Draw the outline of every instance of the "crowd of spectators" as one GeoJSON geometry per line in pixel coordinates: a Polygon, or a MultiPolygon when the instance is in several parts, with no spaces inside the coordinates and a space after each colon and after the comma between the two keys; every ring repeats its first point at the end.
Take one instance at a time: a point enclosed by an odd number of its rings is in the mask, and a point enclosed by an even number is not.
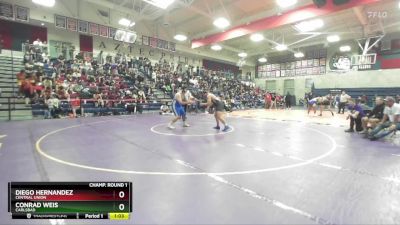
{"type": "Polygon", "coordinates": [[[192,94],[195,98],[200,100],[205,98],[201,95],[206,91],[210,91],[221,97],[223,97],[229,107],[236,108],[252,108],[260,106],[263,104],[263,92],[252,83],[241,81],[226,73],[196,68],[192,73],[190,69],[183,76],[179,73],[166,70],[159,66],[155,71],[156,83],[156,87],[168,94],[172,97],[175,90],[179,87],[186,87],[192,94]]]}
{"type": "Polygon", "coordinates": [[[33,104],[44,104],[52,108],[53,100],[69,101],[73,109],[75,105],[79,106],[80,102],[74,100],[81,99],[92,100],[96,102],[96,106],[101,107],[111,107],[116,104],[123,102],[133,102],[144,103],[154,100],[154,96],[152,92],[151,83],[147,84],[145,74],[152,74],[152,66],[149,59],[145,58],[123,57],[107,57],[103,64],[99,64],[96,60],[86,59],[79,53],[74,60],[65,60],[62,55],[55,59],[49,59],[38,54],[35,47],[31,47],[25,54],[24,60],[25,68],[16,75],[18,83],[18,97],[24,97],[26,106],[33,104]]]}
{"type": "Polygon", "coordinates": [[[231,109],[239,109],[263,107],[264,106],[268,109],[286,108],[290,109],[293,101],[290,94],[288,93],[284,96],[271,92],[267,92],[257,87],[252,82],[242,81],[236,78],[230,74],[225,72],[208,70],[197,67],[197,68],[190,67],[184,70],[184,76],[181,76],[181,71],[170,71],[168,62],[163,64],[157,64],[155,68],[153,77],[155,77],[156,87],[172,97],[176,89],[183,86],[190,90],[193,96],[197,99],[204,99],[204,96],[201,96],[204,91],[210,91],[221,97],[225,100],[227,108],[231,109]]]}
{"type": "Polygon", "coordinates": [[[56,110],[60,101],[69,101],[72,108],[72,114],[76,117],[76,109],[80,108],[81,99],[95,101],[97,107],[111,107],[118,104],[135,102],[144,103],[154,101],[156,97],[153,92],[154,88],[164,91],[165,95],[172,98],[177,88],[185,85],[199,101],[204,100],[203,91],[208,90],[218,94],[226,101],[228,108],[237,109],[258,107],[264,105],[264,98],[266,93],[259,88],[256,88],[254,83],[241,81],[235,78],[233,74],[226,72],[206,70],[205,68],[167,62],[164,58],[153,64],[148,58],[118,54],[113,57],[109,56],[98,58],[86,58],[84,54],[78,54],[74,60],[66,60],[62,54],[58,58],[50,59],[43,51],[43,43],[37,40],[33,45],[27,45],[24,58],[25,68],[16,75],[19,89],[18,97],[24,97],[26,106],[33,104],[45,104],[51,112],[56,110]]]}

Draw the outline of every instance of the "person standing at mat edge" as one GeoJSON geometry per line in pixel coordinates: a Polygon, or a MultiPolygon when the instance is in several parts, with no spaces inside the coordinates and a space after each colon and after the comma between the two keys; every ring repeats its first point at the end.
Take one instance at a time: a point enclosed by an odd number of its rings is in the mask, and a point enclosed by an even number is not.
{"type": "Polygon", "coordinates": [[[207,106],[206,112],[207,111],[209,107],[214,107],[215,112],[214,115],[216,120],[217,126],[213,128],[219,130],[220,130],[220,122],[224,125],[224,129],[221,131],[226,132],[232,129],[228,126],[228,125],[225,119],[226,112],[225,111],[225,106],[224,101],[220,98],[209,92],[207,92],[207,102],[208,103],[202,104],[207,106]]]}
{"type": "Polygon", "coordinates": [[[340,100],[338,108],[338,113],[339,115],[342,110],[342,114],[344,114],[345,108],[348,101],[351,97],[352,96],[349,96],[343,89],[342,92],[340,96],[340,100]]]}
{"type": "Polygon", "coordinates": [[[168,128],[170,129],[174,129],[176,128],[172,125],[180,119],[182,119],[183,123],[183,127],[189,127],[190,125],[186,123],[186,114],[184,109],[185,105],[190,104],[190,102],[188,101],[183,101],[183,94],[184,88],[180,88],[176,94],[173,100],[172,106],[174,114],[176,117],[168,124],[168,128]]]}

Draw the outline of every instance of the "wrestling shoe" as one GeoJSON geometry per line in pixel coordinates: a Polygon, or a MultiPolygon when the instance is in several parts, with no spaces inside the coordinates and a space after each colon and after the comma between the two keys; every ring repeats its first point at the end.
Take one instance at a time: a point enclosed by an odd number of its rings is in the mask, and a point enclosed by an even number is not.
{"type": "Polygon", "coordinates": [[[224,126],[226,127],[221,131],[226,132],[231,130],[232,129],[228,126],[224,126]]]}
{"type": "Polygon", "coordinates": [[[374,141],[378,140],[378,138],[374,136],[370,137],[369,136],[370,141],[374,141]]]}
{"type": "Polygon", "coordinates": [[[366,130],[362,130],[364,131],[359,132],[359,134],[368,134],[368,131],[366,130]]]}

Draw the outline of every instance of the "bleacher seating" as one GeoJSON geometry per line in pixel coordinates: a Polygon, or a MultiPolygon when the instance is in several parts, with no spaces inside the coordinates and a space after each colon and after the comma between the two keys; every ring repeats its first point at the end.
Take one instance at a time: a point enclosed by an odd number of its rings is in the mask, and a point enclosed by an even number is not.
{"type": "MultiPolygon", "coordinates": [[[[94,101],[87,101],[86,103],[82,103],[81,106],[85,113],[106,115],[109,114],[117,115],[122,114],[126,114],[131,113],[131,110],[122,103],[116,105],[112,107],[96,107],[94,101]]],[[[140,113],[144,111],[148,112],[152,111],[156,111],[160,110],[162,103],[156,102],[158,103],[137,103],[129,104],[136,108],[136,112],[140,113]]],[[[32,104],[32,112],[33,116],[44,116],[46,111],[47,111],[47,107],[43,104],[32,104]]],[[[60,106],[61,114],[66,115],[72,112],[71,104],[67,101],[60,101],[60,106]]]]}

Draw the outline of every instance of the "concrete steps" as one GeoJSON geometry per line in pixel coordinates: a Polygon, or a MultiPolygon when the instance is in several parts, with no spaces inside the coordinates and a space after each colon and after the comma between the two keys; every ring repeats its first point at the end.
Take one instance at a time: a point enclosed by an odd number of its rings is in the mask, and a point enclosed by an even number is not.
{"type": "MultiPolygon", "coordinates": [[[[11,120],[29,120],[33,118],[31,110],[18,110],[14,111],[11,111],[11,120]]],[[[9,112],[7,111],[0,111],[0,121],[8,121],[9,119],[9,112]]]]}
{"type": "MultiPolygon", "coordinates": [[[[11,86],[12,87],[9,86],[0,86],[2,92],[8,91],[6,92],[11,92],[15,89],[11,86]]],[[[1,80],[0,82],[1,84],[1,80]]]]}
{"type": "Polygon", "coordinates": [[[26,107],[24,99],[15,98],[15,93],[19,92],[17,91],[17,82],[16,75],[20,70],[24,69],[23,58],[17,57],[12,58],[7,56],[0,55],[0,86],[2,93],[0,99],[0,121],[5,121],[9,120],[9,112],[11,115],[11,120],[27,120],[32,119],[32,111],[31,107],[26,107]],[[9,106],[8,103],[9,99],[11,97],[9,106]]]}

